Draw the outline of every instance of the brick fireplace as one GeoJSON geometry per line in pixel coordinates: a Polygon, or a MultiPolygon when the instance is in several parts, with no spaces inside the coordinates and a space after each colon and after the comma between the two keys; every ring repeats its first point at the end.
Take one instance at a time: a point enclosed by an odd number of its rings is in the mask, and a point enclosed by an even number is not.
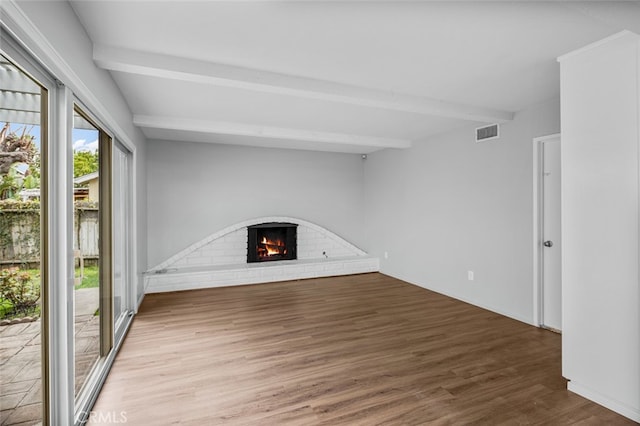
{"type": "Polygon", "coordinates": [[[372,272],[379,270],[379,258],[371,256],[327,229],[301,219],[282,216],[253,219],[232,225],[213,234],[185,249],[148,271],[145,278],[147,293],[260,283],[372,272]],[[266,261],[249,261],[249,246],[264,256],[266,261]],[[259,230],[270,230],[275,225],[291,230],[273,233],[259,230]],[[287,232],[294,237],[294,243],[287,244],[287,232]],[[291,254],[296,257],[286,259],[291,254]],[[250,235],[255,231],[255,237],[250,235]],[[293,246],[294,254],[290,251],[293,246]]]}

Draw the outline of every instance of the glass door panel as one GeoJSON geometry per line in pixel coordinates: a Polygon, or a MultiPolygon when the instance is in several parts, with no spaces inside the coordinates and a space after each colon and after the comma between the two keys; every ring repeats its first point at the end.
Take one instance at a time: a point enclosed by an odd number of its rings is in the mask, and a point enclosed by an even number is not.
{"type": "Polygon", "coordinates": [[[43,410],[42,383],[43,323],[46,319],[46,306],[43,301],[45,292],[40,250],[41,230],[40,184],[42,141],[46,140],[46,90],[32,79],[6,57],[0,53],[0,383],[0,424],[4,425],[41,423],[43,410]]]}
{"type": "Polygon", "coordinates": [[[123,319],[130,310],[131,305],[130,296],[131,277],[130,272],[130,208],[131,204],[130,185],[130,171],[129,164],[130,152],[123,147],[119,143],[115,143],[113,153],[113,233],[114,297],[113,303],[114,311],[114,328],[117,337],[122,333],[124,324],[123,319]]]}
{"type": "Polygon", "coordinates": [[[75,390],[76,399],[92,369],[100,357],[100,247],[99,241],[100,231],[99,151],[100,130],[76,110],[74,114],[74,124],[72,136],[73,146],[74,192],[74,228],[73,233],[75,278],[74,283],[74,346],[75,390]]]}

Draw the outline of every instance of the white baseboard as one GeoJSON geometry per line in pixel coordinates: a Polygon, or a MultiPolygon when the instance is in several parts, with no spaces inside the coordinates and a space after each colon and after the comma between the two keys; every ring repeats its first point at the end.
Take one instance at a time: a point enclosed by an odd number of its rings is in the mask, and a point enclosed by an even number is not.
{"type": "Polygon", "coordinates": [[[142,303],[145,295],[144,291],[143,293],[140,294],[137,299],[137,303],[136,304],[134,313],[137,314],[142,303]]]}
{"type": "Polygon", "coordinates": [[[569,381],[567,386],[568,390],[594,402],[634,421],[640,423],[640,407],[631,407],[619,401],[612,399],[593,390],[572,381],[569,381]]]}

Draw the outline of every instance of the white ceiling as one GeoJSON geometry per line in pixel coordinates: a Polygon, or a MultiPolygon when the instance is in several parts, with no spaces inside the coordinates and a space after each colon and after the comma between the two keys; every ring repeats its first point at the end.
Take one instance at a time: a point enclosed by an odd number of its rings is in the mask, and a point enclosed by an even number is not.
{"type": "Polygon", "coordinates": [[[559,68],[555,57],[625,29],[640,33],[640,2],[484,2],[278,1],[76,1],[71,3],[94,44],[94,62],[111,72],[134,114],[134,121],[150,139],[221,143],[363,153],[385,148],[404,148],[421,139],[465,125],[508,121],[520,109],[559,95],[559,68]]]}

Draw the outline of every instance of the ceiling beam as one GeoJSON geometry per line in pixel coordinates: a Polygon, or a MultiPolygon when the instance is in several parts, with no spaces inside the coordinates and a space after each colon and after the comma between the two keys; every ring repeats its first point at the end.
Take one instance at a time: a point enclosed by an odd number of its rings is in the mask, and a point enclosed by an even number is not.
{"type": "Polygon", "coordinates": [[[421,114],[438,117],[489,123],[500,123],[513,120],[513,113],[509,112],[454,103],[423,97],[407,95],[320,80],[209,62],[95,44],[93,50],[93,59],[98,66],[107,70],[224,87],[236,88],[255,91],[366,107],[421,114]]]}
{"type": "Polygon", "coordinates": [[[411,147],[411,141],[402,139],[396,139],[337,133],[314,131],[307,130],[257,125],[242,123],[215,121],[208,121],[169,117],[141,115],[134,115],[133,122],[138,127],[214,134],[258,137],[263,138],[303,141],[367,147],[404,149],[411,147]]]}

